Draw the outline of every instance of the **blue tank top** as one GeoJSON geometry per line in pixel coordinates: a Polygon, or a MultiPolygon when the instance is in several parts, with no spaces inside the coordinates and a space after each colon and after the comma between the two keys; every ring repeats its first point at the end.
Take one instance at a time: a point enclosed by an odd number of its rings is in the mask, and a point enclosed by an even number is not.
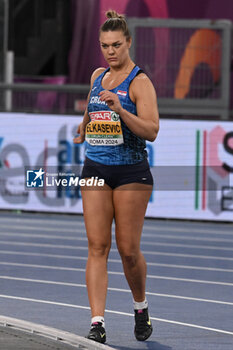
{"type": "MultiPolygon", "coordinates": [[[[86,152],[86,156],[93,161],[108,165],[114,165],[135,164],[147,158],[146,143],[144,139],[135,135],[130,130],[123,121],[120,116],[111,110],[104,101],[100,101],[99,93],[104,90],[101,83],[104,76],[109,70],[111,68],[108,68],[94,81],[90,95],[88,106],[88,113],[90,118],[90,122],[86,128],[86,152]]],[[[141,69],[136,65],[126,79],[117,87],[109,91],[117,94],[121,103],[122,107],[131,113],[137,115],[136,105],[130,100],[129,91],[130,84],[141,69]]]]}

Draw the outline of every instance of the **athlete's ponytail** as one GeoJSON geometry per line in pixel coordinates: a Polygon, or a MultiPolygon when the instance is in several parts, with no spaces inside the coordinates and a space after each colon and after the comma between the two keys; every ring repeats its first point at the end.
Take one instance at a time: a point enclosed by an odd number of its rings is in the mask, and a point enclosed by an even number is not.
{"type": "Polygon", "coordinates": [[[105,13],[107,19],[102,25],[100,28],[100,34],[101,32],[114,31],[122,31],[127,41],[129,41],[131,37],[127,23],[124,15],[120,14],[113,10],[110,10],[105,13]]]}

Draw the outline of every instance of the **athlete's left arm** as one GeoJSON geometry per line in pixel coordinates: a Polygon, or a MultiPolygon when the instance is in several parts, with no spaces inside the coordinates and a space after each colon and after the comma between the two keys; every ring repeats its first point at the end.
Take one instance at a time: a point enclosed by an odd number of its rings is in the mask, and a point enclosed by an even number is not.
{"type": "Polygon", "coordinates": [[[118,96],[109,91],[105,90],[100,93],[100,98],[107,103],[110,108],[120,115],[121,118],[132,132],[138,136],[150,141],[154,141],[156,139],[159,129],[159,115],[158,111],[156,93],[154,88],[149,78],[143,73],[136,77],[132,82],[130,88],[130,96],[133,102],[135,102],[137,109],[137,116],[129,112],[121,106],[118,96]]]}

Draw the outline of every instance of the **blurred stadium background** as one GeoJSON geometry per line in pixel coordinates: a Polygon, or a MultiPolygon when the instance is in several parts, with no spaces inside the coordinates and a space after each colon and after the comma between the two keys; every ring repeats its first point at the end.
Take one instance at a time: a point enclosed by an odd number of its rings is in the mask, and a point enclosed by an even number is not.
{"type": "Polygon", "coordinates": [[[116,277],[119,272],[116,248],[113,252],[111,287],[117,287],[118,292],[109,302],[113,320],[121,315],[123,323],[119,332],[112,332],[110,344],[119,349],[179,349],[190,350],[191,343],[196,350],[211,349],[232,349],[232,339],[223,340],[219,337],[205,338],[196,334],[196,328],[232,335],[232,255],[233,189],[233,60],[232,51],[233,5],[230,0],[0,0],[0,219],[1,257],[0,296],[1,314],[47,325],[85,336],[89,313],[84,276],[87,247],[83,218],[72,214],[82,214],[80,187],[64,188],[58,187],[37,189],[27,183],[26,172],[43,169],[45,173],[58,179],[69,177],[70,173],[80,174],[84,159],[85,145],[74,145],[72,141],[85,109],[91,73],[99,66],[105,66],[99,47],[98,31],[108,9],[112,8],[126,15],[133,36],[132,57],[151,79],[157,91],[160,116],[160,130],[156,143],[147,142],[149,161],[155,180],[155,187],[148,206],[147,217],[143,233],[145,242],[148,246],[149,270],[152,280],[148,283],[154,320],[168,322],[168,326],[162,325],[156,342],[137,345],[128,335],[128,314],[119,311],[131,310],[126,296],[123,303],[121,286],[126,282],[116,277]],[[205,305],[188,304],[190,298],[205,305]],[[171,322],[187,328],[170,328],[171,322]],[[165,303],[162,298],[172,297],[175,301],[165,303]],[[65,283],[75,289],[64,290],[65,283]],[[182,298],[186,301],[181,306],[178,301],[182,298]],[[65,269],[74,271],[72,277],[65,269]],[[208,308],[209,303],[213,303],[213,309],[208,308]],[[119,344],[120,338],[124,345],[119,344]]]}
{"type": "Polygon", "coordinates": [[[101,55],[98,39],[98,28],[104,20],[106,9],[113,8],[127,16],[133,39],[131,54],[136,63],[149,75],[157,91],[161,125],[159,136],[154,144],[147,143],[150,164],[155,174],[157,187],[148,209],[147,216],[171,218],[224,220],[232,221],[233,198],[232,177],[233,167],[232,156],[233,152],[232,133],[233,114],[232,27],[233,13],[231,0],[198,0],[187,5],[185,0],[162,0],[96,0],[0,0],[1,50],[0,59],[0,179],[1,183],[0,208],[5,209],[48,211],[82,212],[79,190],[57,190],[54,199],[46,190],[38,195],[25,191],[25,169],[53,166],[59,171],[69,171],[72,166],[77,166],[79,173],[84,159],[84,145],[73,145],[72,140],[85,109],[90,77],[94,69],[105,64],[101,55]],[[172,171],[163,172],[166,166],[173,166],[172,171]],[[71,201],[65,207],[65,201],[71,201]]]}
{"type": "Polygon", "coordinates": [[[94,69],[105,64],[101,56],[98,41],[98,29],[104,18],[104,12],[110,7],[126,14],[134,37],[132,52],[133,58],[149,75],[156,87],[161,117],[199,116],[212,118],[233,119],[233,108],[232,87],[232,52],[231,37],[233,13],[231,0],[211,0],[191,2],[188,7],[185,0],[174,1],[170,0],[122,0],[118,2],[113,0],[88,1],[78,0],[40,0],[1,0],[1,92],[3,97],[1,101],[1,110],[51,113],[73,114],[83,112],[90,76],[94,69]],[[3,83],[13,83],[7,90],[3,83]]]}

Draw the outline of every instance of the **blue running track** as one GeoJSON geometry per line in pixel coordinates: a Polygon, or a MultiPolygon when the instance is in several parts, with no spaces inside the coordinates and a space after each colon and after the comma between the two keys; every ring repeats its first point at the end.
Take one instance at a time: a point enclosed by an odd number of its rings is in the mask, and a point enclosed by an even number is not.
{"type": "MultiPolygon", "coordinates": [[[[120,350],[138,349],[169,350],[233,350],[233,224],[179,221],[152,220],[146,219],[141,246],[148,264],[147,295],[154,331],[148,342],[136,342],[133,333],[134,324],[131,294],[124,276],[120,259],[114,239],[109,259],[109,287],[105,317],[106,321],[107,345],[120,350]]],[[[90,322],[90,312],[85,284],[85,267],[87,256],[87,244],[83,216],[47,214],[0,212],[0,314],[70,332],[83,337],[87,334],[90,322]]]]}

